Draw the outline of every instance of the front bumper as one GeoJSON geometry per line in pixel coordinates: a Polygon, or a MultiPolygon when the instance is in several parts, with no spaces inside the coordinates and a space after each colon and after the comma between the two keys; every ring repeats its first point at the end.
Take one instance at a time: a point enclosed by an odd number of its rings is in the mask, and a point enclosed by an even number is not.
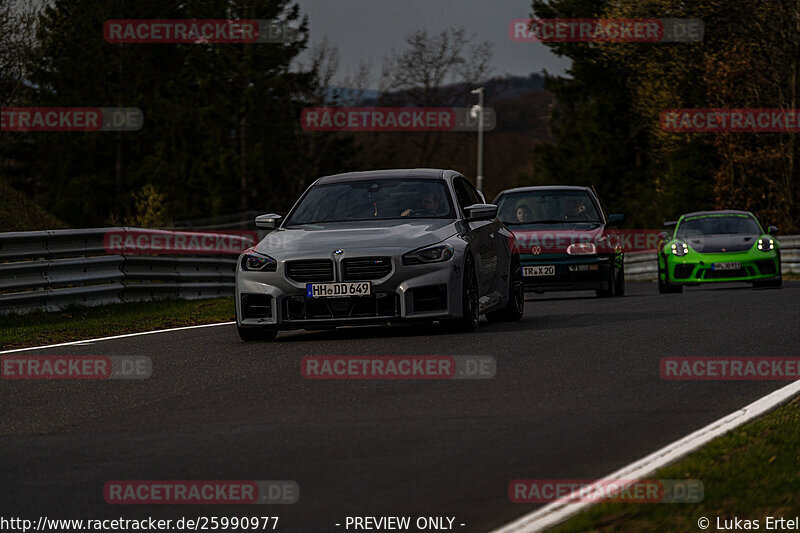
{"type": "Polygon", "coordinates": [[[610,255],[578,256],[573,256],[565,254],[554,254],[540,255],[524,254],[520,257],[523,268],[527,266],[555,266],[555,275],[543,276],[533,276],[523,277],[524,287],[526,291],[538,292],[607,289],[613,260],[610,255]]]}
{"type": "MultiPolygon", "coordinates": [[[[382,324],[404,321],[433,320],[461,316],[461,269],[456,267],[462,263],[461,254],[457,253],[451,260],[441,263],[404,266],[400,257],[391,257],[392,268],[389,275],[371,281],[371,294],[367,296],[350,296],[342,298],[309,298],[306,294],[306,281],[296,281],[286,276],[286,261],[279,261],[276,272],[243,271],[239,266],[236,277],[236,318],[240,327],[267,326],[283,329],[295,329],[382,324]]],[[[337,263],[334,282],[344,281],[337,263]]],[[[352,278],[345,281],[358,281],[352,278]]]]}
{"type": "Polygon", "coordinates": [[[752,251],[738,253],[702,254],[696,253],[682,257],[670,256],[666,263],[669,270],[670,282],[678,284],[701,284],[708,283],[765,280],[775,279],[780,276],[780,256],[778,252],[761,253],[757,255],[752,251]],[[742,268],[735,270],[717,270],[712,266],[718,263],[740,263],[742,268]]]}

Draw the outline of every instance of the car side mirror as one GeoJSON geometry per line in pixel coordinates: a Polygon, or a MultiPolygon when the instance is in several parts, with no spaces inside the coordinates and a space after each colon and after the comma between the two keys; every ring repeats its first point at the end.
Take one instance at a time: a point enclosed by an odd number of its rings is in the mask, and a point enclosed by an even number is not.
{"type": "Polygon", "coordinates": [[[659,240],[663,241],[667,241],[669,238],[669,234],[666,232],[659,232],[657,236],[659,240]]]}
{"type": "Polygon", "coordinates": [[[257,228],[270,231],[275,229],[279,222],[282,217],[279,215],[273,213],[269,214],[260,215],[255,218],[255,224],[257,228]]]}
{"type": "Polygon", "coordinates": [[[609,214],[608,219],[608,225],[616,225],[621,224],[623,223],[625,219],[625,215],[623,214],[609,214]]]}
{"type": "Polygon", "coordinates": [[[493,219],[497,216],[498,206],[493,204],[474,204],[464,208],[467,221],[473,221],[493,219]]]}
{"type": "Polygon", "coordinates": [[[778,235],[779,231],[778,227],[774,226],[769,226],[767,232],[770,235],[778,235]]]}

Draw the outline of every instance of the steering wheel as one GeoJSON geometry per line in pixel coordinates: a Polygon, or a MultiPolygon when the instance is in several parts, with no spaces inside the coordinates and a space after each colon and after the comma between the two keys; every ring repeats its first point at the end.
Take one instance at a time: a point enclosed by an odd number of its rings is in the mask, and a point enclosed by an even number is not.
{"type": "Polygon", "coordinates": [[[427,209],[419,208],[420,209],[415,209],[411,210],[408,214],[408,216],[434,216],[436,215],[435,211],[427,209]]]}

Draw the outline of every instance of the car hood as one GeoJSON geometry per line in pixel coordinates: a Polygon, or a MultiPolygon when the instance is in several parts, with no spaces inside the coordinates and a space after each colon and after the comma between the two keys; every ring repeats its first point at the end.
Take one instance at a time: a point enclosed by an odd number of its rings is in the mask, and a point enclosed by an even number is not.
{"type": "Polygon", "coordinates": [[[737,252],[748,250],[758,241],[761,235],[728,234],[730,235],[708,235],[688,237],[682,240],[694,250],[701,253],[737,252]]]}
{"type": "Polygon", "coordinates": [[[328,255],[338,248],[347,251],[360,250],[398,250],[403,252],[434,244],[448,238],[456,233],[455,220],[429,219],[402,220],[392,219],[377,221],[359,221],[316,224],[277,229],[271,232],[255,247],[256,251],[275,257],[297,255],[328,255]]]}
{"type": "Polygon", "coordinates": [[[513,232],[522,253],[531,253],[532,248],[539,246],[539,253],[565,253],[569,245],[582,242],[593,242],[598,243],[603,234],[605,225],[597,223],[566,223],[562,224],[537,224],[515,225],[509,228],[513,232]]]}

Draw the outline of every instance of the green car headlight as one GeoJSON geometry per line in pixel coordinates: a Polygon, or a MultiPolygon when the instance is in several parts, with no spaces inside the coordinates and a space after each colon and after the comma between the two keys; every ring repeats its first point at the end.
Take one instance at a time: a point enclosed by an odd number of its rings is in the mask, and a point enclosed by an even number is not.
{"type": "Polygon", "coordinates": [[[759,250],[766,252],[770,251],[774,249],[774,240],[770,238],[760,238],[757,245],[759,250]]]}
{"type": "Polygon", "coordinates": [[[671,250],[674,255],[679,256],[685,256],[688,252],[688,245],[679,241],[675,241],[671,246],[671,250]]]}

